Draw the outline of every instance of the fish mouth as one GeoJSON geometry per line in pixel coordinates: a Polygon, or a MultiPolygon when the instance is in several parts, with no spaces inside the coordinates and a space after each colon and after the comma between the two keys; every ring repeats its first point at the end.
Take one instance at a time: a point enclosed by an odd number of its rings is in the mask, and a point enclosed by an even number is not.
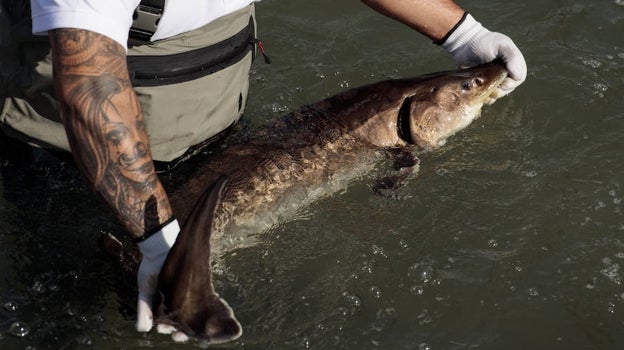
{"type": "Polygon", "coordinates": [[[494,103],[498,98],[502,97],[497,94],[499,88],[502,83],[508,75],[507,69],[502,69],[504,70],[499,71],[494,78],[490,79],[490,83],[486,86],[482,93],[477,97],[477,103],[481,104],[490,105],[494,103]]]}

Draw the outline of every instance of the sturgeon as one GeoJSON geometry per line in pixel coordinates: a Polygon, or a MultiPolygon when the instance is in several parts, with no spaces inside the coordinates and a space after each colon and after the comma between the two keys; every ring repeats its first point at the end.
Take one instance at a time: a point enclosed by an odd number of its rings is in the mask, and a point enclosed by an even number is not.
{"type": "Polygon", "coordinates": [[[390,154],[396,172],[380,183],[379,188],[393,187],[415,175],[419,165],[417,153],[442,147],[450,136],[467,127],[480,113],[482,106],[493,102],[490,97],[508,73],[500,61],[490,63],[467,69],[434,73],[410,79],[388,80],[349,90],[297,110],[255,131],[243,142],[234,145],[208,158],[194,170],[189,180],[171,194],[172,205],[182,224],[182,229],[164,264],[159,277],[159,289],[162,299],[157,322],[209,343],[220,343],[238,338],[242,333],[242,328],[229,305],[215,292],[212,282],[213,263],[226,252],[254,244],[256,235],[280,220],[285,220],[306,205],[349,185],[353,180],[369,172],[390,154]]]}

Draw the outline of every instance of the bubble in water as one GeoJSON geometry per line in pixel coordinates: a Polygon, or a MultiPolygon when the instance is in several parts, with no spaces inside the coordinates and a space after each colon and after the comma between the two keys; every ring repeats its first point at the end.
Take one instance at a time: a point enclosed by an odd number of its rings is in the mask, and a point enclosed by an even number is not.
{"type": "Polygon", "coordinates": [[[273,113],[282,113],[288,111],[288,106],[282,105],[276,104],[278,103],[273,103],[270,107],[273,113]]]}
{"type": "Polygon", "coordinates": [[[602,98],[603,96],[604,98],[604,93],[608,90],[608,86],[606,84],[600,83],[595,83],[594,85],[593,83],[594,93],[594,94],[602,98]]]}
{"type": "Polygon", "coordinates": [[[418,345],[418,350],[430,350],[432,349],[431,346],[426,343],[422,343],[418,345]]]}
{"type": "Polygon", "coordinates": [[[616,307],[615,303],[611,302],[609,302],[607,306],[607,312],[610,314],[614,314],[616,310],[615,311],[616,307]]]}
{"type": "Polygon", "coordinates": [[[18,305],[16,302],[12,301],[8,301],[4,304],[4,308],[8,311],[15,311],[18,309],[18,305]]]}
{"type": "Polygon", "coordinates": [[[22,337],[27,336],[30,332],[30,327],[26,324],[22,322],[18,321],[12,324],[9,330],[9,333],[15,336],[22,337]]]}
{"type": "Polygon", "coordinates": [[[608,84],[599,83],[595,83],[594,86],[595,93],[596,93],[600,94],[609,90],[609,86],[606,85],[608,84]]]}
{"type": "Polygon", "coordinates": [[[81,335],[76,338],[76,342],[81,345],[87,346],[91,346],[93,343],[92,339],[89,337],[85,335],[81,335]]]}
{"type": "Polygon", "coordinates": [[[436,172],[437,175],[443,176],[448,174],[448,170],[447,170],[443,168],[439,168],[441,169],[437,169],[436,172]]]}
{"type": "Polygon", "coordinates": [[[401,248],[406,249],[410,246],[408,244],[405,240],[401,239],[400,241],[399,239],[399,244],[401,248]]]}
{"type": "Polygon", "coordinates": [[[311,347],[311,343],[309,338],[305,337],[302,340],[302,344],[305,349],[309,349],[311,347]]]}
{"type": "Polygon", "coordinates": [[[536,177],[537,175],[537,171],[533,170],[528,170],[530,171],[522,171],[521,174],[526,177],[531,178],[536,177]]]}
{"type": "Polygon", "coordinates": [[[362,302],[361,302],[360,298],[350,293],[345,291],[342,295],[348,307],[358,308],[360,307],[362,302]]]}
{"type": "Polygon", "coordinates": [[[68,301],[65,305],[65,309],[66,313],[70,316],[75,316],[77,313],[73,308],[69,302],[68,301]]]}
{"type": "Polygon", "coordinates": [[[32,291],[38,294],[42,294],[46,292],[46,288],[42,281],[35,281],[33,285],[32,287],[31,285],[31,291],[32,291]]]}
{"type": "Polygon", "coordinates": [[[414,295],[419,295],[417,296],[423,295],[425,291],[423,286],[421,285],[415,285],[410,288],[410,293],[414,295]]]}
{"type": "Polygon", "coordinates": [[[384,258],[388,258],[388,256],[387,254],[382,247],[375,245],[373,245],[372,250],[374,255],[378,255],[384,257],[384,258]]]}
{"type": "Polygon", "coordinates": [[[350,313],[348,308],[344,307],[339,307],[337,310],[338,314],[344,316],[348,316],[350,313]]]}
{"type": "Polygon", "coordinates": [[[435,271],[434,267],[430,265],[421,263],[417,263],[409,267],[408,271],[408,275],[411,279],[425,283],[426,283],[432,280],[434,275],[435,271]]]}
{"type": "Polygon", "coordinates": [[[373,268],[372,263],[368,261],[364,261],[359,269],[363,272],[371,274],[373,272],[373,268]]]}
{"type": "Polygon", "coordinates": [[[582,61],[583,64],[592,68],[599,68],[602,66],[602,62],[599,61],[595,59],[587,59],[582,61]]]}
{"type": "Polygon", "coordinates": [[[369,288],[369,292],[372,294],[374,298],[379,299],[382,297],[382,293],[380,288],[376,286],[372,286],[369,288]]]}
{"type": "Polygon", "coordinates": [[[620,273],[620,265],[617,263],[613,263],[609,257],[603,258],[603,263],[607,266],[601,270],[601,274],[614,283],[618,285],[622,284],[622,277],[620,273]]]}
{"type": "Polygon", "coordinates": [[[498,242],[494,239],[490,239],[489,241],[488,239],[488,245],[490,248],[494,248],[498,246],[498,242]]]}
{"type": "Polygon", "coordinates": [[[529,288],[528,292],[529,296],[534,297],[535,297],[539,296],[539,291],[535,288],[529,288]]]}

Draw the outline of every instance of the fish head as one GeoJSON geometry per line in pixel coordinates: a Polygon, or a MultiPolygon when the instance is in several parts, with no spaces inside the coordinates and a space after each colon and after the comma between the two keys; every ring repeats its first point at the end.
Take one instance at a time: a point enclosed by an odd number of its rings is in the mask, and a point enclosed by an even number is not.
{"type": "Polygon", "coordinates": [[[398,123],[399,135],[404,141],[415,144],[427,150],[438,148],[446,143],[447,138],[468,126],[472,121],[480,116],[482,106],[493,102],[492,95],[507,75],[507,71],[502,63],[498,61],[462,70],[437,73],[424,77],[416,83],[417,88],[405,96],[398,113],[398,123]]]}

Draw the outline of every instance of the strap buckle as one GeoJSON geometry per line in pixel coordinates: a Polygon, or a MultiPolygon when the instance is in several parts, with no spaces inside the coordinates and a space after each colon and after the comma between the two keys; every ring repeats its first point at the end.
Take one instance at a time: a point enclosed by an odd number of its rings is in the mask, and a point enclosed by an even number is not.
{"type": "Polygon", "coordinates": [[[165,0],[141,0],[134,12],[132,25],[129,31],[129,41],[137,41],[140,43],[147,43],[155,32],[157,28],[164,11],[165,0]]]}

